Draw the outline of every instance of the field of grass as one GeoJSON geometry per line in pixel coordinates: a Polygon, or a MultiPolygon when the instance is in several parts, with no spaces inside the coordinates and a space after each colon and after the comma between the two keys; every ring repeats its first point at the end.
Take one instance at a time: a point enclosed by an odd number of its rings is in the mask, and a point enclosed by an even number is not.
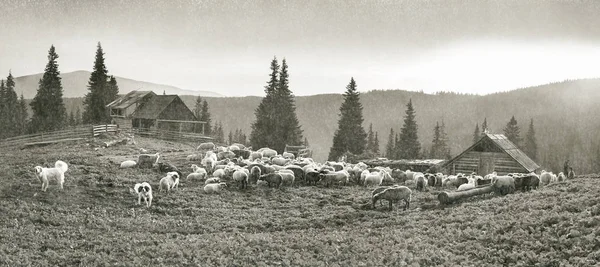
{"type": "MultiPolygon", "coordinates": [[[[356,186],[331,188],[307,187],[272,189],[253,187],[242,192],[233,186],[219,195],[206,195],[200,182],[182,179],[179,190],[169,194],[157,192],[160,175],[150,170],[119,170],[118,163],[126,159],[133,159],[138,153],[134,146],[113,147],[96,151],[84,143],[0,152],[0,266],[306,266],[592,266],[600,263],[600,181],[593,175],[583,176],[534,191],[503,196],[481,196],[443,207],[438,205],[435,190],[414,193],[410,210],[404,211],[397,205],[392,212],[379,207],[373,211],[369,205],[371,190],[356,186]],[[52,182],[46,193],[40,191],[41,186],[32,169],[37,165],[52,166],[58,158],[70,164],[63,192],[52,182]],[[154,201],[151,208],[136,205],[137,197],[130,194],[128,188],[141,181],[150,181],[154,190],[154,201]]],[[[151,152],[160,151],[164,160],[184,168],[184,177],[189,171],[185,158],[193,148],[151,140],[142,140],[137,143],[151,152]]]]}

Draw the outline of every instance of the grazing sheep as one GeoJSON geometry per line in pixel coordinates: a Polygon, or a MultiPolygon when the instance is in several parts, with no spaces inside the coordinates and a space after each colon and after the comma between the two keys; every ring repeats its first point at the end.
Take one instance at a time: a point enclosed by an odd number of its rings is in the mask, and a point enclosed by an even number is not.
{"type": "Polygon", "coordinates": [[[393,185],[395,181],[394,180],[390,174],[386,171],[382,170],[382,180],[381,184],[382,186],[386,186],[393,185]]]}
{"type": "Polygon", "coordinates": [[[443,179],[445,178],[443,174],[441,173],[436,173],[435,176],[435,187],[442,187],[443,185],[443,179]]]}
{"type": "Polygon", "coordinates": [[[315,171],[310,171],[306,173],[305,174],[305,180],[307,185],[315,185],[320,181],[321,177],[320,178],[320,173],[315,171]]]}
{"type": "Polygon", "coordinates": [[[263,157],[271,158],[276,156],[278,155],[277,151],[269,148],[265,148],[263,151],[259,150],[259,152],[261,152],[263,157]]]}
{"type": "Polygon", "coordinates": [[[419,172],[414,172],[416,173],[413,173],[414,180],[416,184],[416,189],[419,191],[423,191],[426,189],[428,181],[427,180],[423,174],[419,172]]]}
{"type": "Polygon", "coordinates": [[[368,175],[370,175],[371,172],[368,170],[366,169],[362,171],[360,175],[360,181],[359,179],[360,184],[364,184],[365,180],[368,175]]]}
{"type": "Polygon", "coordinates": [[[205,185],[210,184],[220,183],[221,181],[221,179],[217,177],[213,177],[213,178],[206,179],[205,184],[205,185]]]}
{"type": "Polygon", "coordinates": [[[304,172],[300,166],[296,165],[287,165],[286,168],[287,170],[291,170],[293,172],[295,177],[295,181],[300,181],[300,182],[304,181],[304,172]]]}
{"type": "Polygon", "coordinates": [[[259,180],[268,182],[269,187],[275,187],[279,188],[281,186],[282,182],[283,179],[281,175],[276,173],[270,173],[268,174],[260,175],[259,180]]]}
{"type": "Polygon", "coordinates": [[[146,207],[150,207],[152,203],[153,196],[152,195],[152,189],[149,183],[145,182],[141,183],[136,183],[133,189],[129,189],[131,193],[135,194],[138,196],[138,200],[137,205],[141,205],[141,200],[143,199],[146,205],[146,207]]]}
{"type": "Polygon", "coordinates": [[[424,174],[427,181],[427,185],[431,187],[435,186],[435,175],[430,173],[426,173],[424,174]]]}
{"type": "Polygon", "coordinates": [[[138,157],[138,165],[137,163],[138,168],[145,168],[147,165],[149,169],[150,168],[157,164],[160,158],[160,154],[158,152],[155,154],[140,154],[138,157]]]}
{"type": "Polygon", "coordinates": [[[133,160],[125,160],[127,161],[123,161],[120,165],[120,168],[132,168],[137,166],[137,162],[133,160]]]}
{"type": "Polygon", "coordinates": [[[175,165],[172,164],[167,162],[159,162],[154,165],[154,166],[158,172],[164,173],[173,172],[177,172],[181,178],[182,174],[175,165]]]}
{"type": "Polygon", "coordinates": [[[228,147],[228,151],[236,151],[240,150],[240,147],[236,145],[231,145],[228,147]]]}
{"type": "Polygon", "coordinates": [[[253,161],[257,159],[261,159],[263,156],[263,154],[259,152],[252,152],[250,155],[250,160],[253,161]]]}
{"type": "Polygon", "coordinates": [[[196,165],[197,164],[192,164],[191,166],[192,172],[196,173],[200,173],[207,174],[207,173],[206,169],[203,168],[196,165]]]}
{"type": "Polygon", "coordinates": [[[383,171],[379,171],[381,172],[373,172],[366,175],[364,182],[364,186],[366,187],[370,185],[381,185],[381,184],[383,180],[383,171]]]}
{"type": "Polygon", "coordinates": [[[495,176],[492,180],[492,185],[496,193],[503,195],[514,192],[516,188],[515,185],[515,181],[513,177],[507,176],[495,176]]]}
{"type": "Polygon", "coordinates": [[[295,179],[294,173],[292,171],[286,170],[282,170],[275,173],[281,174],[283,186],[284,185],[286,185],[293,186],[295,179]]]}
{"type": "Polygon", "coordinates": [[[222,151],[217,154],[217,160],[232,159],[236,157],[235,153],[230,151],[222,151]]]}
{"type": "Polygon", "coordinates": [[[458,192],[460,191],[464,191],[468,190],[473,189],[477,186],[475,186],[476,181],[473,179],[474,180],[470,180],[469,183],[460,185],[457,189],[456,191],[458,192]]]}
{"type": "Polygon", "coordinates": [[[225,177],[225,173],[224,169],[218,169],[213,172],[212,176],[219,178],[223,178],[225,177]]]}
{"type": "Polygon", "coordinates": [[[64,174],[68,169],[68,165],[64,162],[59,160],[55,162],[55,168],[46,168],[39,166],[35,167],[36,174],[39,180],[42,184],[42,191],[46,191],[49,184],[49,180],[56,180],[61,190],[63,189],[64,179],[65,178],[64,174]]]}
{"type": "Polygon", "coordinates": [[[241,189],[246,189],[248,184],[248,176],[249,176],[247,172],[243,170],[236,170],[233,174],[232,176],[234,181],[238,182],[240,185],[241,189]]]}
{"type": "Polygon", "coordinates": [[[290,162],[291,161],[290,159],[286,159],[282,157],[276,157],[271,160],[272,164],[278,165],[280,166],[284,166],[290,162]]]}
{"type": "MultiPolygon", "coordinates": [[[[377,188],[372,191],[372,198],[377,194],[389,188],[391,188],[391,186],[382,186],[377,188]]],[[[383,204],[380,200],[380,206],[384,205],[383,204]]]]}
{"type": "Polygon", "coordinates": [[[164,188],[165,189],[166,189],[168,193],[171,189],[179,187],[178,186],[180,177],[178,173],[176,172],[168,172],[166,176],[161,179],[159,183],[159,191],[162,192],[164,188]]]}
{"type": "Polygon", "coordinates": [[[186,178],[186,179],[191,180],[191,179],[196,180],[203,180],[205,179],[207,174],[205,173],[190,173],[186,178]]]}
{"type": "Polygon", "coordinates": [[[349,174],[345,171],[343,170],[331,173],[321,173],[320,176],[320,182],[322,182],[328,187],[332,184],[334,183],[346,185],[349,180],[349,174]]]}
{"type": "Polygon", "coordinates": [[[215,144],[211,142],[206,142],[208,143],[201,143],[197,148],[197,150],[206,151],[215,150],[215,144]]]}
{"type": "Polygon", "coordinates": [[[252,182],[253,183],[258,181],[261,175],[261,168],[258,166],[253,166],[250,170],[250,182],[252,182]]]}
{"type": "Polygon", "coordinates": [[[372,204],[375,209],[375,205],[378,200],[383,199],[388,200],[389,205],[389,209],[392,210],[392,206],[394,202],[399,202],[397,201],[402,200],[406,203],[403,210],[407,210],[410,204],[412,191],[408,187],[404,186],[395,186],[386,189],[372,196],[372,204]]]}
{"type": "Polygon", "coordinates": [[[201,155],[197,154],[190,154],[192,155],[188,155],[186,158],[187,161],[198,161],[202,160],[202,159],[201,155]]]}
{"type": "Polygon", "coordinates": [[[206,184],[203,189],[205,192],[206,193],[220,193],[220,191],[227,187],[227,184],[223,182],[218,182],[220,183],[216,183],[206,184]]]}

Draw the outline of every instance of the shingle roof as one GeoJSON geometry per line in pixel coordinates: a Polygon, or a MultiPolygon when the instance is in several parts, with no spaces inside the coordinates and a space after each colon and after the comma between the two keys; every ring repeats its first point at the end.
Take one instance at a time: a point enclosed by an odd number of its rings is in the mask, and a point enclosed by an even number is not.
{"type": "Polygon", "coordinates": [[[138,91],[134,90],[125,95],[118,98],[112,102],[106,105],[106,107],[119,109],[123,109],[128,107],[137,102],[147,95],[153,93],[152,91],[138,91]]]}
{"type": "Polygon", "coordinates": [[[465,153],[471,150],[480,143],[486,138],[492,141],[492,143],[505,152],[522,166],[522,167],[531,172],[537,170],[540,166],[531,159],[523,152],[514,145],[507,137],[502,134],[492,134],[486,133],[481,139],[463,152],[457,156],[445,163],[444,166],[446,166],[452,163],[459,158],[465,153]]]}
{"type": "Polygon", "coordinates": [[[134,113],[132,117],[134,118],[149,119],[157,119],[163,111],[174,100],[179,96],[176,95],[158,95],[154,96],[134,113]]]}

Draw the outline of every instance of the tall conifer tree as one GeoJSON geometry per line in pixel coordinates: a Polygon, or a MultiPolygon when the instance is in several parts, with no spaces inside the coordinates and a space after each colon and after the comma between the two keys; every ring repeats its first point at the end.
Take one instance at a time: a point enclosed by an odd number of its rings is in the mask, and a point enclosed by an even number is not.
{"type": "Polygon", "coordinates": [[[404,124],[402,128],[400,133],[399,148],[399,159],[416,159],[420,157],[421,146],[419,142],[417,133],[418,127],[416,121],[416,117],[414,109],[412,104],[412,100],[408,101],[406,113],[404,120],[404,124]]]}
{"type": "Polygon", "coordinates": [[[396,141],[395,138],[395,134],[393,128],[391,128],[390,131],[390,133],[388,137],[388,140],[385,151],[385,157],[387,157],[389,159],[394,159],[395,157],[395,145],[396,141]]]}
{"type": "Polygon", "coordinates": [[[504,129],[504,134],[507,138],[509,140],[513,143],[518,147],[520,147],[521,140],[520,133],[520,129],[517,124],[517,121],[513,115],[510,120],[504,129]]]}
{"type": "Polygon", "coordinates": [[[527,130],[524,147],[524,151],[532,160],[537,161],[538,151],[537,143],[536,139],[535,134],[533,119],[531,119],[528,131],[527,130]]]}
{"type": "Polygon", "coordinates": [[[349,152],[355,155],[359,155],[363,153],[365,149],[367,134],[362,126],[363,120],[363,116],[362,114],[363,108],[360,102],[360,94],[357,90],[357,85],[352,77],[350,82],[347,86],[344,95],[344,101],[340,108],[340,118],[338,122],[338,128],[335,133],[333,139],[333,144],[330,150],[328,158],[330,160],[336,160],[347,152],[349,152]]]}
{"type": "Polygon", "coordinates": [[[477,142],[481,137],[481,132],[479,128],[479,124],[477,122],[476,125],[473,135],[473,144],[477,142]]]}
{"type": "Polygon", "coordinates": [[[40,79],[38,89],[36,95],[30,104],[33,110],[33,114],[31,122],[31,128],[32,132],[51,131],[60,129],[64,126],[67,116],[66,109],[63,100],[63,90],[57,60],[59,57],[55,50],[55,47],[52,45],[49,50],[48,57],[48,61],[42,79],[40,79]]]}
{"type": "Polygon", "coordinates": [[[88,88],[89,92],[86,94],[83,102],[84,106],[83,117],[84,123],[106,123],[110,121],[110,116],[105,107],[108,103],[110,89],[108,84],[109,80],[108,71],[105,65],[104,53],[100,44],[98,42],[93,69],[88,82],[88,88]]]}
{"type": "Polygon", "coordinates": [[[275,57],[271,62],[270,70],[271,69],[270,77],[265,88],[265,96],[255,111],[256,120],[251,125],[250,143],[253,148],[258,149],[264,147],[268,147],[272,139],[275,126],[273,110],[273,106],[275,95],[279,82],[278,76],[279,74],[279,65],[277,60],[275,57]]]}
{"type": "Polygon", "coordinates": [[[286,145],[299,145],[302,141],[302,131],[296,115],[296,109],[294,96],[289,88],[289,79],[288,66],[284,57],[282,61],[281,68],[279,72],[279,77],[278,84],[276,88],[273,114],[275,124],[274,135],[269,145],[272,148],[281,153],[282,153],[286,145]]]}

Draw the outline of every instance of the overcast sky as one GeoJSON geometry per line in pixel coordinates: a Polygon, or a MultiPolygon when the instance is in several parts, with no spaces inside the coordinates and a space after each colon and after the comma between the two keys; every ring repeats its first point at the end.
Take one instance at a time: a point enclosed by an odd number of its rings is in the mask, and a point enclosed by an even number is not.
{"type": "Polygon", "coordinates": [[[102,43],[109,73],[122,77],[176,86],[183,89],[215,91],[228,96],[263,95],[263,88],[268,78],[270,61],[275,55],[279,59],[286,58],[289,66],[291,88],[296,95],[308,95],[322,93],[342,93],[353,75],[361,92],[376,89],[422,90],[426,92],[449,91],[484,94],[568,79],[600,76],[600,1],[509,1],[466,0],[462,1],[348,1],[303,0],[293,1],[188,1],[94,0],[66,1],[0,0],[2,13],[0,17],[0,74],[4,77],[10,68],[15,76],[44,72],[49,46],[55,44],[59,57],[60,72],[92,69],[97,41],[102,43]]]}

